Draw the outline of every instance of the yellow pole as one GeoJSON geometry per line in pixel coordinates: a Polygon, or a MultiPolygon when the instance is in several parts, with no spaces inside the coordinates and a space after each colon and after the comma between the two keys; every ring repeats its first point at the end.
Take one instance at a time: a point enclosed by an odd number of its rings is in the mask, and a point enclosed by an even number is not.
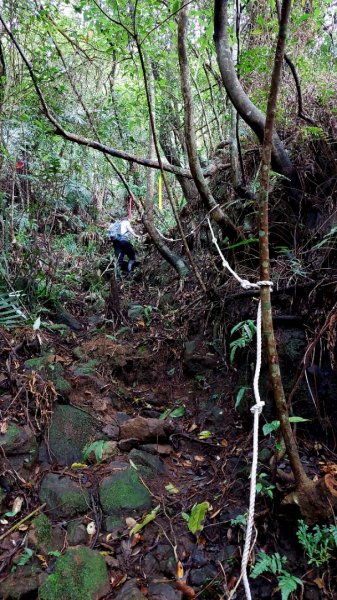
{"type": "Polygon", "coordinates": [[[162,187],[162,177],[161,173],[159,173],[158,186],[158,207],[161,212],[163,208],[163,204],[162,187]]]}

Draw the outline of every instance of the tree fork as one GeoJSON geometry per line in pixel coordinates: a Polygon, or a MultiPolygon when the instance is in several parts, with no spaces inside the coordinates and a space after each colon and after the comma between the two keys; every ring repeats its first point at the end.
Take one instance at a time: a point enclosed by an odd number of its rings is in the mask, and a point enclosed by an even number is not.
{"type": "MultiPolygon", "coordinates": [[[[263,286],[261,290],[262,318],[263,331],[266,343],[269,370],[280,427],[295,480],[296,490],[285,498],[284,503],[295,502],[299,507],[302,515],[311,521],[329,517],[337,504],[337,481],[330,475],[315,481],[310,480],[306,474],[301,461],[297,445],[291,428],[280,369],[272,318],[271,295],[269,286],[263,286]]],[[[262,150],[259,201],[259,222],[260,272],[260,280],[270,280],[269,235],[269,174],[271,162],[273,141],[273,131],[280,78],[285,49],[286,32],[290,14],[291,0],[283,0],[279,24],[279,30],[267,109],[263,146],[262,150]]]]}

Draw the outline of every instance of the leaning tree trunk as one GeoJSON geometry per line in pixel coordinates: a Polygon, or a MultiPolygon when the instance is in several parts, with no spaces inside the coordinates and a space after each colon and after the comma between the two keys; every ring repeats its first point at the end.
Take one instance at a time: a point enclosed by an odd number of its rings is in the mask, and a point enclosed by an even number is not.
{"type": "MultiPolygon", "coordinates": [[[[280,370],[272,319],[270,286],[262,286],[261,291],[262,315],[263,330],[266,343],[270,377],[272,383],[276,407],[282,434],[295,480],[296,490],[285,500],[294,502],[298,505],[303,516],[312,522],[330,516],[334,508],[337,508],[337,482],[330,474],[317,481],[310,480],[306,474],[300,459],[298,448],[291,427],[280,370]]],[[[259,200],[259,212],[260,222],[259,226],[260,246],[260,277],[262,281],[270,280],[268,201],[269,189],[269,174],[271,162],[273,143],[273,128],[276,110],[277,97],[284,54],[287,24],[289,19],[291,0],[283,0],[277,45],[267,109],[264,140],[262,152],[259,200]]]]}
{"type": "MultiPolygon", "coordinates": [[[[231,101],[242,118],[255,133],[261,142],[263,142],[266,119],[265,115],[253,104],[243,89],[241,84],[237,76],[233,62],[228,37],[228,0],[214,0],[214,38],[216,49],[218,63],[224,86],[231,101]]],[[[272,143],[271,162],[274,170],[287,178],[291,189],[293,203],[293,207],[298,211],[301,198],[300,190],[301,186],[297,172],[290,159],[276,131],[273,131],[272,138],[272,143]]]]}
{"type": "Polygon", "coordinates": [[[181,5],[181,9],[178,18],[178,51],[181,83],[184,105],[184,126],[186,145],[189,164],[191,173],[203,203],[208,210],[212,219],[217,222],[225,235],[232,241],[242,236],[238,229],[232,221],[215,200],[203,174],[199,160],[197,150],[197,144],[194,126],[194,107],[190,83],[190,72],[188,59],[187,42],[188,5],[182,0],[181,5]]]}

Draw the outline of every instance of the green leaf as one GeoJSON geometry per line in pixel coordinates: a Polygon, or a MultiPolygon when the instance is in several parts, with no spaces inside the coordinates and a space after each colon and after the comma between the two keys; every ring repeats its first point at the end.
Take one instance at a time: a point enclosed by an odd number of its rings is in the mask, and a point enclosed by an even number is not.
{"type": "Polygon", "coordinates": [[[268,556],[265,552],[261,551],[257,556],[255,565],[250,574],[251,578],[255,579],[260,575],[265,572],[268,572],[270,569],[271,560],[269,554],[268,556]]]}
{"type": "Polygon", "coordinates": [[[35,321],[33,325],[33,330],[35,331],[39,329],[41,324],[41,320],[40,315],[35,321]]]}
{"type": "Polygon", "coordinates": [[[108,443],[104,440],[97,440],[85,446],[82,452],[83,458],[85,460],[87,460],[92,452],[95,454],[96,461],[99,462],[102,460],[103,456],[103,452],[106,447],[107,447],[108,443]]]}
{"type": "Polygon", "coordinates": [[[146,525],[155,519],[160,509],[160,505],[157,506],[157,507],[153,509],[150,513],[147,514],[141,522],[136,524],[130,531],[130,535],[133,535],[137,533],[143,529],[146,525]]]}
{"type": "Polygon", "coordinates": [[[29,548],[25,548],[24,552],[23,553],[20,557],[16,564],[19,566],[23,566],[28,563],[28,562],[31,558],[33,554],[33,550],[32,550],[29,548]]]}
{"type": "Polygon", "coordinates": [[[208,431],[202,431],[198,434],[198,438],[201,440],[207,439],[213,436],[212,432],[208,431]]]}
{"type": "Polygon", "coordinates": [[[307,422],[311,420],[309,419],[295,416],[291,416],[290,418],[289,416],[289,422],[292,423],[296,423],[307,422]]]}
{"type": "Polygon", "coordinates": [[[263,433],[265,436],[279,429],[280,425],[280,421],[278,420],[277,420],[272,421],[272,422],[264,424],[262,428],[263,432],[263,433]]]}
{"type": "Polygon", "coordinates": [[[242,386],[238,391],[237,396],[236,394],[235,409],[238,409],[243,399],[246,392],[249,388],[245,386],[242,386]]]}
{"type": "Polygon", "coordinates": [[[296,590],[298,586],[303,586],[302,580],[286,571],[284,573],[278,576],[278,584],[281,592],[281,596],[282,600],[288,600],[290,594],[296,590]]]}
{"type": "MultiPolygon", "coordinates": [[[[280,422],[279,420],[275,420],[273,421],[265,424],[262,428],[263,432],[265,436],[273,432],[278,430],[280,426],[280,422]]],[[[298,423],[310,421],[308,419],[297,416],[292,416],[290,417],[289,418],[289,422],[292,423],[298,423]]]]}
{"type": "Polygon", "coordinates": [[[185,406],[182,405],[178,407],[170,412],[169,416],[175,418],[181,417],[185,415],[185,406]]]}
{"type": "Polygon", "coordinates": [[[179,407],[172,409],[167,409],[161,414],[159,418],[163,420],[168,417],[174,418],[178,418],[184,416],[185,414],[185,407],[184,405],[180,405],[179,407]]]}
{"type": "Polygon", "coordinates": [[[210,505],[206,500],[204,502],[194,505],[191,511],[191,513],[188,519],[188,527],[190,531],[194,534],[199,531],[203,530],[203,524],[205,517],[210,505]]]}

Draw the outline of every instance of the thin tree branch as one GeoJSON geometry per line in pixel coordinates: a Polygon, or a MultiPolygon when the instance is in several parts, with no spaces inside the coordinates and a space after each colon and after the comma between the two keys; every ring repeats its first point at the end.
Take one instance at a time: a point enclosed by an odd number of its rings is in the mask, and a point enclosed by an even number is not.
{"type": "Polygon", "coordinates": [[[191,173],[187,170],[174,166],[162,161],[161,166],[158,162],[145,158],[139,157],[135,155],[119,150],[95,140],[90,139],[65,130],[58,120],[51,111],[45,99],[32,66],[25,53],[17,40],[6,24],[0,12],[0,20],[6,32],[12,41],[28,70],[36,92],[40,101],[43,112],[55,129],[55,134],[60,136],[67,140],[99,151],[105,154],[131,162],[133,162],[149,168],[160,169],[174,174],[183,176],[188,178],[192,178],[191,173]]]}

